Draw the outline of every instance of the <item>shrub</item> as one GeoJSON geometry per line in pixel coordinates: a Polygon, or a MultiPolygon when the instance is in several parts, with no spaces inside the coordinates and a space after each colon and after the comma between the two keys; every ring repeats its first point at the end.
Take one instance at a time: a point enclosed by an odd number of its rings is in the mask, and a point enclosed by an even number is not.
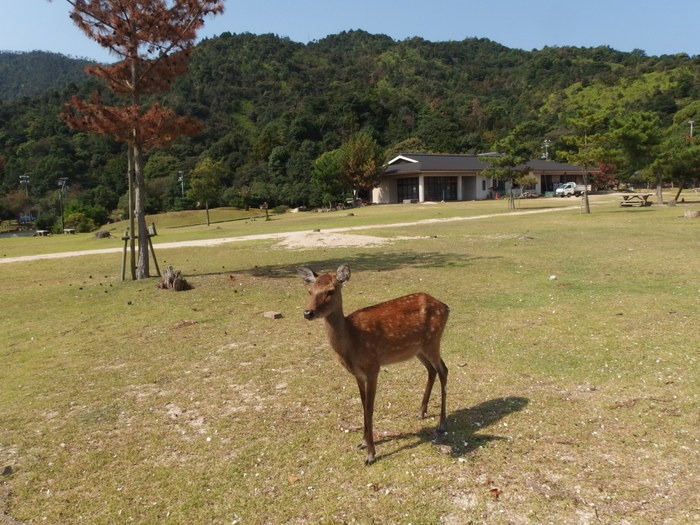
{"type": "Polygon", "coordinates": [[[78,212],[76,213],[72,213],[65,217],[65,228],[74,228],[77,232],[82,233],[90,232],[96,230],[96,225],[93,219],[89,217],[83,213],[78,212]]]}

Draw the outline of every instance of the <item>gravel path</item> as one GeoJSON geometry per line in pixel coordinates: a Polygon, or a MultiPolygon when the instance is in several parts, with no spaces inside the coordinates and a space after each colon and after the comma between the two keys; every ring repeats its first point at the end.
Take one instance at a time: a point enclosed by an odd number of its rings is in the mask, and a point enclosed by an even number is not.
{"type": "MultiPolygon", "coordinates": [[[[429,219],[411,222],[337,228],[326,229],[321,231],[310,232],[306,231],[249,235],[211,239],[173,242],[155,243],[153,248],[164,249],[187,247],[208,247],[228,243],[261,240],[278,240],[281,247],[294,249],[315,248],[321,246],[366,246],[377,245],[389,242],[395,239],[365,235],[359,235],[351,232],[390,228],[484,219],[495,217],[526,215],[580,209],[576,206],[512,212],[507,214],[494,214],[438,219],[429,219]]],[[[56,259],[89,255],[96,255],[123,252],[123,247],[53,253],[13,257],[1,258],[0,264],[49,259],[56,259]]]]}

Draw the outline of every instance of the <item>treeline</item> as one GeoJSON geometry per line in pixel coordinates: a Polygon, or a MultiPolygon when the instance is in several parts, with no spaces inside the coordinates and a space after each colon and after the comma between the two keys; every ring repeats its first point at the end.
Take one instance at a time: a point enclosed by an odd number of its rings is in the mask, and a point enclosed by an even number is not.
{"type": "MultiPolygon", "coordinates": [[[[590,48],[557,47],[527,52],[510,49],[486,39],[469,39],[458,42],[431,42],[418,38],[396,41],[388,37],[352,30],[304,45],[272,35],[226,34],[199,43],[191,57],[189,72],[161,102],[202,120],[206,126],[202,135],[177,141],[169,149],[150,152],[146,167],[150,212],[193,207],[186,185],[197,164],[207,158],[222,166],[216,199],[208,205],[320,205],[325,196],[313,179],[314,163],[324,154],[339,148],[360,131],[372,136],[389,158],[399,151],[466,153],[490,151],[514,136],[536,157],[547,139],[549,159],[566,160],[580,144],[571,137],[584,134],[600,138],[597,162],[606,164],[608,172],[622,178],[654,176],[661,168],[645,172],[657,158],[665,143],[674,139],[674,147],[684,148],[689,134],[689,122],[700,116],[700,58],[683,55],[648,57],[642,52],[622,53],[608,47],[590,48]]],[[[123,147],[104,137],[70,131],[57,116],[72,93],[85,97],[98,86],[92,81],[66,83],[30,98],[20,91],[0,106],[0,215],[13,219],[29,206],[46,221],[55,220],[58,178],[69,177],[68,210],[102,222],[113,209],[124,208],[126,157],[123,147]],[[20,186],[19,175],[28,176],[28,184],[20,186]]]]}
{"type": "Polygon", "coordinates": [[[87,60],[72,58],[60,54],[38,51],[22,53],[18,52],[0,51],[0,101],[7,101],[22,97],[37,97],[49,90],[57,89],[62,90],[71,83],[81,83],[86,81],[87,75],[84,70],[85,66],[91,63],[87,60]]]}

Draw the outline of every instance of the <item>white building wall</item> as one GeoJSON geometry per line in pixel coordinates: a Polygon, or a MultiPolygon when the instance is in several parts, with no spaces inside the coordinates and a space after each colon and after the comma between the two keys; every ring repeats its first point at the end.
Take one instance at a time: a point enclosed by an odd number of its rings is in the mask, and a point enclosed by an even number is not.
{"type": "Polygon", "coordinates": [[[480,175],[476,175],[477,200],[483,200],[488,199],[491,191],[489,188],[492,186],[492,182],[490,178],[480,175]]]}
{"type": "Polygon", "coordinates": [[[460,200],[474,200],[478,199],[477,189],[476,178],[475,176],[461,176],[460,179],[462,189],[460,197],[460,200]]]}
{"type": "Polygon", "coordinates": [[[371,202],[374,204],[385,204],[394,203],[398,200],[396,181],[394,180],[386,180],[381,182],[379,186],[372,189],[372,193],[371,202]]]}

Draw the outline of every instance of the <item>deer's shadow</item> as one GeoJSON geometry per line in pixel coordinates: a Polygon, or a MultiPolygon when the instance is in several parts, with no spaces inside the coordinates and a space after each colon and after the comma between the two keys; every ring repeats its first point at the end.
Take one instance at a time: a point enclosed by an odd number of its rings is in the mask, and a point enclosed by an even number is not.
{"type": "Polygon", "coordinates": [[[501,436],[484,432],[488,428],[512,413],[521,411],[528,405],[529,399],[522,397],[503,397],[486,401],[472,407],[458,410],[449,415],[447,419],[447,433],[443,434],[436,431],[435,427],[425,427],[415,433],[405,433],[397,435],[380,436],[375,440],[375,444],[394,442],[398,440],[409,440],[411,441],[390,451],[381,453],[376,456],[378,460],[395,454],[404,450],[415,448],[423,443],[429,442],[441,446],[446,453],[453,457],[460,457],[480,448],[493,441],[510,439],[506,436],[501,436]]]}

